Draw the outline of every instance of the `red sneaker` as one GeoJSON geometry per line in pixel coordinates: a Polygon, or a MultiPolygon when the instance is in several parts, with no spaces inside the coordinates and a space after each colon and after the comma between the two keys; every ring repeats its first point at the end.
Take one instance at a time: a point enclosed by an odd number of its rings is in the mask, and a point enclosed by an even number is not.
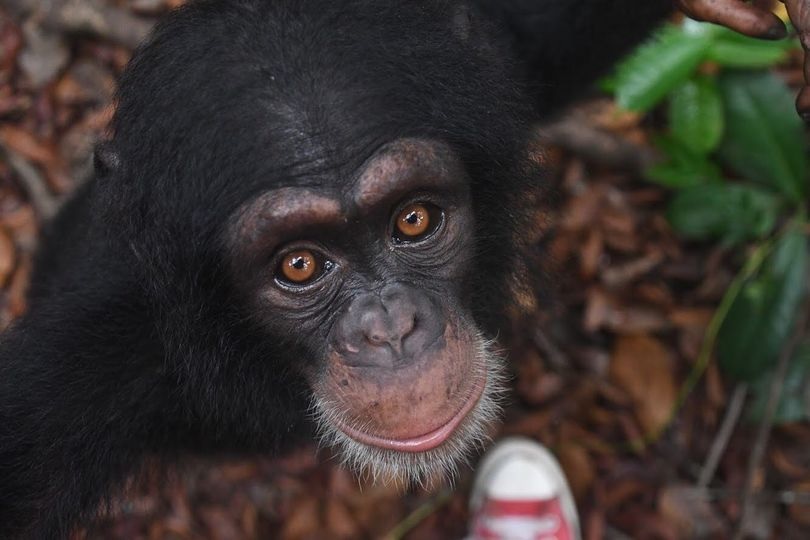
{"type": "Polygon", "coordinates": [[[574,501],[562,470],[557,461],[547,449],[532,440],[520,438],[508,438],[500,442],[488,452],[480,464],[470,501],[471,524],[469,540],[580,540],[580,529],[574,501]]]}

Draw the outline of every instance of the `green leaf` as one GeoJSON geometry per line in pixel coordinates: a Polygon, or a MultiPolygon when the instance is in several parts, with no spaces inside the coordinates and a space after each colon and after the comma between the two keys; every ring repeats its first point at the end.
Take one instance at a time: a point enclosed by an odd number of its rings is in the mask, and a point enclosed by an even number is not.
{"type": "Polygon", "coordinates": [[[672,25],[667,25],[657,32],[653,39],[640,47],[619,65],[613,80],[618,104],[623,108],[636,111],[647,111],[661,101],[670,91],[688,78],[706,56],[711,40],[711,36],[701,34],[691,35],[672,25]]]}
{"type": "Polygon", "coordinates": [[[645,171],[645,177],[652,181],[673,189],[681,189],[721,180],[721,172],[718,166],[708,160],[706,156],[695,152],[672,136],[656,136],[654,139],[655,145],[666,157],[666,161],[654,165],[645,171]]]}
{"type": "Polygon", "coordinates": [[[715,62],[725,67],[736,68],[763,68],[771,66],[786,59],[790,51],[798,45],[795,40],[781,40],[773,41],[757,39],[745,36],[724,27],[718,27],[715,37],[708,50],[707,59],[715,62]]]}
{"type": "Polygon", "coordinates": [[[721,154],[727,164],[742,176],[753,181],[772,186],[796,203],[802,202],[807,192],[807,173],[806,141],[802,123],[794,109],[792,94],[781,80],[769,72],[734,72],[725,74],[720,80],[720,88],[725,106],[726,136],[721,148],[721,154]]]}
{"type": "Polygon", "coordinates": [[[759,275],[745,284],[731,306],[718,335],[716,352],[720,366],[728,374],[736,379],[750,382],[758,379],[773,366],[793,327],[797,313],[806,292],[807,268],[807,242],[802,230],[794,229],[786,234],[778,243],[773,253],[765,263],[759,275]]]}
{"type": "MultiPolygon", "coordinates": [[[[774,420],[775,424],[782,424],[801,421],[810,419],[810,343],[804,343],[797,350],[790,362],[781,393],[774,420]]],[[[752,421],[759,422],[763,418],[770,391],[770,381],[769,377],[763,377],[751,386],[753,397],[749,416],[752,421]]]]}
{"type": "Polygon", "coordinates": [[[597,83],[597,87],[603,92],[607,94],[615,94],[616,90],[616,83],[615,74],[610,74],[599,79],[597,83]]]}
{"type": "Polygon", "coordinates": [[[703,162],[695,163],[688,163],[668,162],[654,165],[646,170],[644,174],[647,179],[660,185],[673,189],[683,189],[703,184],[710,182],[717,181],[720,175],[720,170],[711,162],[704,160],[703,162]]]}
{"type": "Polygon", "coordinates": [[[722,100],[715,79],[705,76],[698,76],[683,83],[671,93],[669,105],[669,116],[671,132],[674,138],[697,154],[708,154],[717,148],[723,135],[724,125],[724,116],[722,100]]]}
{"type": "Polygon", "coordinates": [[[779,213],[779,200],[769,193],[751,186],[721,183],[711,183],[684,189],[677,194],[672,201],[668,210],[668,219],[675,230],[687,238],[700,240],[711,239],[719,239],[731,245],[750,239],[760,238],[770,233],[773,228],[779,213]]]}

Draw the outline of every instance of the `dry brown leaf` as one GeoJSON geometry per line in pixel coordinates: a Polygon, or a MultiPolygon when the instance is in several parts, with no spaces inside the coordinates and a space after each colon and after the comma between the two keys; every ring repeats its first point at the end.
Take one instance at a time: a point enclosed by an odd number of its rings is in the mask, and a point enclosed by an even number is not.
{"type": "Polygon", "coordinates": [[[630,395],[633,401],[635,415],[646,433],[657,433],[666,426],[674,409],[677,395],[677,389],[674,379],[672,360],[666,348],[657,339],[644,335],[619,337],[614,347],[610,367],[610,377],[612,381],[630,395]]]}
{"type": "Polygon", "coordinates": [[[196,509],[196,512],[200,517],[209,532],[209,537],[219,540],[241,540],[244,536],[239,529],[234,521],[234,517],[224,508],[209,506],[196,509]]]}
{"type": "Polygon", "coordinates": [[[658,205],[666,201],[668,197],[667,193],[663,190],[657,187],[649,187],[635,190],[626,194],[626,201],[632,206],[641,206],[658,205]]]}
{"type": "Polygon", "coordinates": [[[259,517],[259,513],[257,507],[252,504],[247,504],[242,512],[240,519],[240,523],[243,531],[246,538],[256,538],[258,533],[259,517]]]}
{"type": "Polygon", "coordinates": [[[614,425],[616,420],[615,411],[602,407],[593,404],[584,411],[585,419],[588,423],[597,429],[601,427],[610,427],[614,425]]]}
{"type": "Polygon", "coordinates": [[[33,137],[29,132],[15,126],[10,125],[0,126],[0,139],[4,145],[26,158],[30,160],[43,164],[47,164],[55,160],[55,153],[52,146],[33,137]]]}
{"type": "Polygon", "coordinates": [[[597,275],[604,252],[604,244],[602,235],[597,229],[589,233],[586,240],[582,246],[580,252],[580,276],[585,281],[590,281],[597,275]]]}
{"type": "Polygon", "coordinates": [[[163,519],[163,531],[155,530],[153,535],[150,534],[150,540],[154,538],[177,537],[185,540],[193,537],[192,531],[193,525],[192,511],[189,507],[189,502],[182,491],[176,489],[171,498],[171,513],[163,519]]]}
{"type": "Polygon", "coordinates": [[[708,325],[714,315],[714,309],[708,308],[694,308],[678,307],[669,312],[669,320],[677,327],[682,328],[697,327],[704,330],[708,325]]]}
{"type": "Polygon", "coordinates": [[[553,418],[550,410],[546,409],[540,411],[526,414],[516,419],[512,419],[509,423],[503,425],[502,435],[523,435],[535,438],[539,438],[548,431],[552,424],[553,418]]]}
{"type": "Polygon", "coordinates": [[[349,500],[357,496],[359,487],[358,479],[347,469],[341,467],[330,470],[329,493],[334,497],[345,500],[349,500]]]}
{"type": "Polygon", "coordinates": [[[7,288],[9,313],[16,318],[23,314],[27,305],[27,301],[25,295],[27,291],[30,278],[30,272],[31,262],[28,257],[22,257],[18,265],[16,270],[12,275],[7,288]]]}
{"type": "Polygon", "coordinates": [[[622,254],[629,256],[639,253],[642,248],[641,238],[636,234],[630,234],[620,231],[609,229],[605,229],[604,237],[606,246],[610,249],[622,254]]]}
{"type": "Polygon", "coordinates": [[[576,499],[583,500],[591,489],[596,475],[595,466],[589,454],[586,449],[579,445],[570,443],[563,443],[559,448],[557,456],[576,499]]]}
{"type": "Polygon", "coordinates": [[[810,424],[806,423],[790,423],[780,425],[778,431],[780,435],[785,437],[792,441],[797,442],[800,447],[806,448],[810,447],[810,424]]]}
{"type": "Polygon", "coordinates": [[[559,440],[568,441],[575,441],[577,445],[581,446],[587,450],[591,455],[600,457],[611,456],[615,455],[615,446],[605,441],[591,430],[571,422],[565,422],[560,426],[558,436],[559,440]]]}
{"type": "Polygon", "coordinates": [[[584,161],[576,157],[570,159],[565,168],[563,174],[562,185],[565,190],[570,193],[580,193],[584,188],[587,181],[587,173],[584,161]]]}
{"type": "Polygon", "coordinates": [[[659,311],[650,307],[630,305],[623,305],[615,298],[607,294],[599,288],[590,288],[587,294],[583,325],[586,331],[595,332],[604,329],[610,330],[622,334],[633,334],[659,331],[667,329],[671,326],[667,318],[659,311]]]}
{"type": "Polygon", "coordinates": [[[597,382],[596,388],[599,397],[614,407],[625,408],[632,406],[632,401],[629,399],[627,394],[606,380],[601,380],[597,382]]]}
{"type": "Polygon", "coordinates": [[[76,104],[86,99],[86,95],[78,81],[68,73],[61,77],[54,87],[54,97],[60,102],[66,104],[76,104]]]}
{"type": "Polygon", "coordinates": [[[603,206],[605,194],[603,189],[598,186],[589,186],[587,190],[572,199],[563,212],[564,217],[561,221],[561,225],[564,230],[575,231],[592,228],[594,220],[598,217],[603,206]]]}
{"type": "MultiPolygon", "coordinates": [[[[804,526],[810,527],[810,505],[806,504],[797,503],[789,505],[788,510],[791,517],[797,522],[804,526]]],[[[810,495],[810,482],[802,482],[792,486],[791,490],[797,493],[803,494],[806,497],[810,495]]]]}
{"type": "Polygon", "coordinates": [[[601,277],[603,283],[609,288],[617,288],[625,286],[640,279],[659,265],[665,259],[663,254],[657,250],[640,257],[620,265],[612,266],[604,270],[601,277]]]}
{"type": "Polygon", "coordinates": [[[595,332],[602,328],[611,319],[611,315],[614,311],[611,300],[604,292],[597,288],[591,288],[588,292],[584,316],[583,325],[586,331],[591,332],[595,332]]]}
{"type": "Polygon", "coordinates": [[[583,536],[584,540],[601,540],[606,538],[606,522],[605,515],[601,508],[596,508],[589,512],[584,521],[584,527],[583,536]]]}
{"type": "Polygon", "coordinates": [[[313,537],[321,529],[320,522],[320,507],[318,499],[307,496],[303,496],[296,501],[294,506],[284,525],[283,529],[280,536],[283,540],[298,540],[313,537]]]}
{"type": "Polygon", "coordinates": [[[606,374],[609,364],[609,353],[599,346],[581,345],[577,344],[568,349],[568,353],[572,360],[573,365],[579,366],[590,373],[602,377],[606,374]]]}
{"type": "Polygon", "coordinates": [[[561,268],[564,262],[572,258],[579,250],[579,239],[573,238],[576,234],[571,234],[559,233],[552,236],[547,249],[548,256],[551,262],[559,264],[561,268]]]}
{"type": "Polygon", "coordinates": [[[665,283],[659,282],[652,283],[648,282],[643,282],[635,285],[632,292],[633,296],[637,297],[641,301],[662,308],[670,308],[674,305],[676,301],[672,291],[665,283]]]}
{"type": "Polygon", "coordinates": [[[604,506],[609,516],[611,511],[620,506],[627,504],[629,501],[642,495],[648,491],[649,487],[638,478],[633,476],[629,476],[620,478],[613,482],[605,489],[604,506]]]}
{"type": "Polygon", "coordinates": [[[621,205],[621,207],[609,206],[601,209],[598,216],[600,225],[608,232],[624,235],[631,236],[635,234],[637,229],[637,223],[634,215],[621,205]]]}
{"type": "Polygon", "coordinates": [[[3,53],[0,57],[0,72],[11,73],[14,69],[18,54],[22,48],[24,43],[22,33],[18,27],[9,20],[4,17],[0,19],[0,49],[3,53]]]}
{"type": "Polygon", "coordinates": [[[810,472],[807,467],[806,459],[798,459],[788,451],[788,449],[777,446],[773,446],[769,451],[770,461],[778,472],[782,475],[795,480],[803,479],[809,476],[810,472]]]}
{"type": "Polygon", "coordinates": [[[356,538],[361,535],[358,526],[345,504],[333,498],[327,501],[325,511],[325,525],[334,539],[351,539],[356,538]]]}
{"type": "Polygon", "coordinates": [[[0,285],[4,285],[14,269],[16,258],[16,249],[13,241],[5,229],[0,228],[0,285]]]}
{"type": "Polygon", "coordinates": [[[623,109],[617,106],[614,100],[602,99],[589,104],[589,112],[591,115],[591,121],[598,127],[611,131],[623,131],[630,130],[637,127],[643,117],[641,114],[623,109]]]}
{"type": "Polygon", "coordinates": [[[690,486],[672,485],[662,489],[658,499],[658,510],[662,517],[677,529],[679,538],[708,538],[723,532],[723,524],[715,510],[707,499],[700,495],[705,492],[690,486]]]}
{"type": "MultiPolygon", "coordinates": [[[[363,528],[379,532],[380,535],[394,527],[404,516],[405,509],[403,504],[402,493],[393,483],[386,484],[380,483],[375,484],[368,482],[355,491],[354,495],[341,499],[347,506],[357,524],[362,524],[363,528]]],[[[346,478],[353,481],[356,487],[359,481],[350,475],[346,478]]]]}
{"type": "Polygon", "coordinates": [[[17,246],[20,252],[32,252],[37,244],[38,238],[38,226],[36,214],[31,206],[27,204],[21,204],[21,205],[7,212],[0,213],[0,224],[6,228],[14,239],[17,246]]]}
{"type": "Polygon", "coordinates": [[[521,398],[529,405],[538,406],[548,402],[560,395],[565,386],[565,382],[562,377],[554,373],[549,372],[533,379],[523,378],[519,378],[517,391],[521,398]]]}

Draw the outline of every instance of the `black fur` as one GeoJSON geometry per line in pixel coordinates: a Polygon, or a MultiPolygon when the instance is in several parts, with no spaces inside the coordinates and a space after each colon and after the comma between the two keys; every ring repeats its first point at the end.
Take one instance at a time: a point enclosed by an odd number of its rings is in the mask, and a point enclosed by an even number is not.
{"type": "Polygon", "coordinates": [[[29,312],[3,336],[0,348],[0,538],[63,538],[78,523],[91,518],[102,500],[138,469],[144,457],[213,448],[278,453],[309,431],[305,416],[309,395],[296,363],[307,357],[307,336],[271,335],[255,324],[228,279],[229,246],[222,232],[237,207],[270,187],[284,183],[339,190],[375,149],[397,138],[416,136],[443,140],[459,153],[471,178],[475,209],[501,217],[477,232],[475,306],[481,323],[493,330],[511,257],[512,233],[520,216],[518,195],[526,181],[536,181],[525,149],[532,123],[580,90],[630,46],[649,32],[669,8],[668,2],[644,0],[378,1],[225,0],[197,2],[167,17],[135,55],[121,80],[111,139],[97,155],[96,174],[47,229],[33,278],[29,312]]]}

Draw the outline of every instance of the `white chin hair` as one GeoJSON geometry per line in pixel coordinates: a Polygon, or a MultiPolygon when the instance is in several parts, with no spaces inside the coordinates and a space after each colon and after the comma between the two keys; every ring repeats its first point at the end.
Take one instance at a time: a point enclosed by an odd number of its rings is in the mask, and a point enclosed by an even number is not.
{"type": "Polygon", "coordinates": [[[478,451],[482,451],[489,441],[488,427],[500,417],[501,403],[506,392],[506,380],[503,355],[495,348],[494,342],[479,335],[475,338],[476,354],[473,362],[474,370],[486,370],[486,385],[477,403],[459,425],[451,436],[438,447],[424,452],[408,453],[374,447],[356,441],[335,427],[343,420],[341,411],[330,401],[319,398],[313,400],[312,411],[317,427],[319,445],[335,448],[343,464],[362,478],[368,478],[374,482],[393,483],[405,486],[419,485],[424,486],[438,479],[455,480],[460,462],[469,465],[470,458],[478,451]]]}

